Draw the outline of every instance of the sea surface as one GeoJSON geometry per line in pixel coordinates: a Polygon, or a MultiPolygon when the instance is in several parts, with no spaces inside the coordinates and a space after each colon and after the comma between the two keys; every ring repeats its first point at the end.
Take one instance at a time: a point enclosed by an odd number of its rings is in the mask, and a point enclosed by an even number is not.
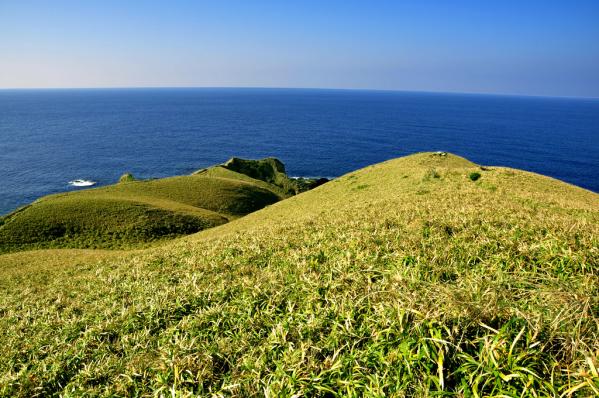
{"type": "Polygon", "coordinates": [[[190,173],[197,169],[223,162],[233,156],[249,158],[276,157],[284,162],[290,175],[335,177],[370,164],[420,151],[449,151],[481,164],[510,166],[548,175],[599,193],[599,100],[531,97],[346,90],[270,89],[76,89],[70,90],[0,90],[0,215],[9,212],[46,194],[75,189],[67,181],[80,178],[95,180],[99,185],[112,184],[126,171],[140,178],[162,177],[190,173]]]}

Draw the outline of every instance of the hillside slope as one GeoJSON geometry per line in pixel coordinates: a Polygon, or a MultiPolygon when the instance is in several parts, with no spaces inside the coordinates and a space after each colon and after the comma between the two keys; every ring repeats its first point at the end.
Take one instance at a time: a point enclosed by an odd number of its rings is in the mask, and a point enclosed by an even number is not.
{"type": "MultiPolygon", "coordinates": [[[[131,175],[124,175],[118,184],[92,189],[52,195],[42,198],[27,206],[0,219],[0,253],[35,248],[69,247],[74,248],[121,248],[192,233],[227,222],[278,201],[287,196],[281,193],[278,186],[228,170],[226,174],[219,171],[220,167],[213,167],[202,175],[182,176],[137,182],[131,175]]],[[[250,164],[262,161],[245,161],[250,164]]]]}
{"type": "Polygon", "coordinates": [[[287,175],[284,164],[279,160],[275,158],[267,158],[259,160],[249,160],[233,157],[223,164],[213,167],[196,171],[193,175],[223,175],[227,176],[233,173],[237,175],[241,175],[253,180],[264,181],[269,187],[273,187],[284,197],[289,197],[310,190],[327,182],[328,178],[292,178],[287,175]]]}
{"type": "Polygon", "coordinates": [[[161,395],[247,396],[429,396],[435,393],[452,396],[591,396],[598,393],[599,315],[599,195],[540,175],[501,167],[480,167],[458,156],[422,153],[370,166],[231,222],[152,249],[105,258],[85,252],[61,267],[55,257],[72,258],[73,252],[29,252],[0,256],[0,340],[5,348],[0,354],[0,396],[58,395],[143,396],[161,395]]]}

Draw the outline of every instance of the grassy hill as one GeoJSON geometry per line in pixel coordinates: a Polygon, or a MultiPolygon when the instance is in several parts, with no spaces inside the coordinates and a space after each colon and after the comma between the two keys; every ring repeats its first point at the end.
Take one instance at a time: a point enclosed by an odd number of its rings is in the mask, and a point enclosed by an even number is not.
{"type": "MultiPolygon", "coordinates": [[[[278,201],[288,195],[282,192],[279,186],[232,171],[214,167],[201,174],[144,181],[136,181],[131,174],[125,174],[116,185],[93,189],[52,195],[42,198],[27,206],[0,219],[0,253],[35,248],[67,247],[76,248],[122,248],[192,233],[224,223],[278,201]]],[[[243,161],[249,165],[263,161],[243,161]]],[[[287,178],[283,175],[278,178],[287,178]]]]}
{"type": "Polygon", "coordinates": [[[325,183],[328,180],[324,178],[319,179],[299,178],[292,179],[287,176],[284,164],[276,158],[268,158],[258,161],[247,160],[238,158],[232,158],[222,165],[223,168],[237,172],[241,174],[249,176],[255,179],[265,181],[280,188],[284,195],[290,196],[307,191],[325,183]]]}
{"type": "Polygon", "coordinates": [[[233,157],[223,164],[207,169],[198,170],[193,175],[198,175],[207,173],[210,175],[228,175],[232,172],[248,177],[252,179],[267,182],[270,187],[274,186],[277,191],[284,197],[288,197],[310,190],[329,181],[325,178],[313,179],[315,178],[290,178],[286,173],[284,164],[279,160],[275,158],[267,158],[259,160],[249,160],[233,157]]]}
{"type": "MultiPolygon", "coordinates": [[[[354,396],[461,396],[486,397],[595,396],[599,394],[599,195],[547,177],[502,167],[481,167],[458,156],[423,153],[371,166],[223,225],[152,248],[135,252],[51,250],[0,255],[0,396],[354,396]]],[[[213,170],[206,173],[224,173],[232,170],[213,170]]]]}

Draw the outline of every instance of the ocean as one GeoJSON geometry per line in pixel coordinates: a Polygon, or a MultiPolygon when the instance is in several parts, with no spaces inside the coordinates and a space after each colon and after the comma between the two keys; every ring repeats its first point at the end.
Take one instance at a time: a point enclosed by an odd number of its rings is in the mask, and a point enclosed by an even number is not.
{"type": "Polygon", "coordinates": [[[47,194],[76,189],[68,185],[68,181],[81,178],[97,181],[99,185],[113,184],[126,171],[140,178],[155,178],[189,173],[200,168],[223,162],[233,156],[248,158],[277,157],[285,163],[289,175],[335,177],[367,165],[421,151],[448,151],[465,157],[479,164],[509,166],[548,175],[599,193],[599,100],[532,97],[349,90],[286,89],[112,89],[0,90],[0,214],[4,214],[47,194]]]}

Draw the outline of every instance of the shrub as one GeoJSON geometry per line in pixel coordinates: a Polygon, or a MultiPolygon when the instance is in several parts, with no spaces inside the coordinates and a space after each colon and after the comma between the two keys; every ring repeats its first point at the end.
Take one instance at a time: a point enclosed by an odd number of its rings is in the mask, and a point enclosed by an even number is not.
{"type": "Polygon", "coordinates": [[[477,181],[481,176],[481,174],[477,172],[473,172],[469,174],[469,176],[470,180],[475,181],[477,181]]]}
{"type": "Polygon", "coordinates": [[[121,183],[127,182],[131,182],[136,180],[132,173],[125,173],[119,178],[118,182],[121,183]]]}

